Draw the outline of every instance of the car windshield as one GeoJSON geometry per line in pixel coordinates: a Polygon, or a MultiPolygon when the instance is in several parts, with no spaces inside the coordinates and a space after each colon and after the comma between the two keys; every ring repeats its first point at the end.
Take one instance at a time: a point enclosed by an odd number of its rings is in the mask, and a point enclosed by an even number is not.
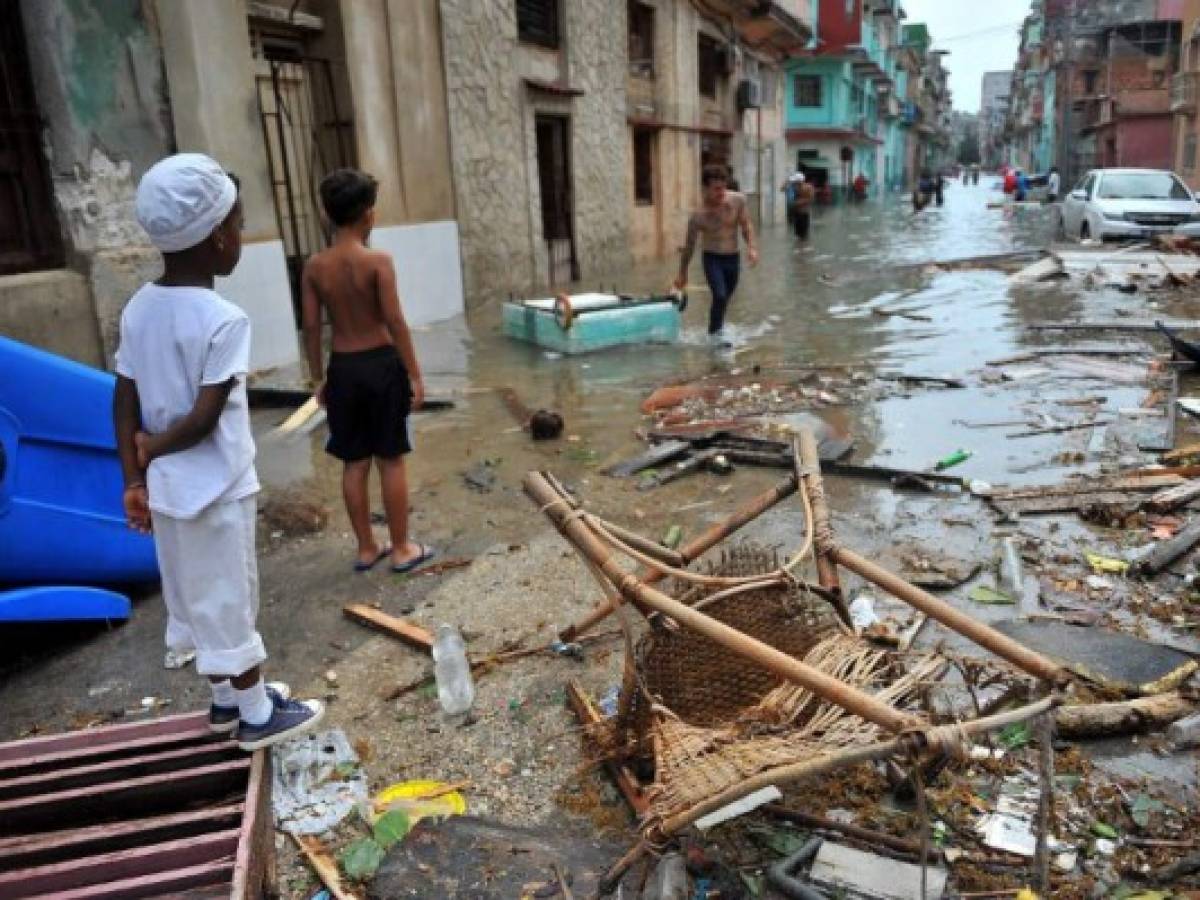
{"type": "Polygon", "coordinates": [[[1140,173],[1106,174],[1102,177],[1098,193],[1099,199],[1116,199],[1189,200],[1192,196],[1174,175],[1165,173],[1140,173]]]}

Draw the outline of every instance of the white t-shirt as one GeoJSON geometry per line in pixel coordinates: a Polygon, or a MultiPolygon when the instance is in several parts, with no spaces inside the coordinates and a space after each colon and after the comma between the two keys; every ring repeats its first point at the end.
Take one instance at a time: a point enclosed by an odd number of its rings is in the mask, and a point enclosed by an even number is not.
{"type": "Polygon", "coordinates": [[[150,433],[160,433],[191,411],[202,386],[223,384],[233,377],[237,379],[213,432],[190,449],[160,457],[152,462],[146,479],[151,510],[184,520],[196,517],[215,502],[240,500],[257,492],[259,485],[254,467],[255,449],[250,425],[245,380],[248,370],[250,346],[250,322],[244,311],[215,292],[201,288],[160,286],[149,282],[132,297],[121,316],[119,346],[116,357],[116,372],[137,382],[143,429],[150,433]]]}
{"type": "Polygon", "coordinates": [[[1058,173],[1051,173],[1048,178],[1047,193],[1057,195],[1059,191],[1060,183],[1060,177],[1058,173]]]}

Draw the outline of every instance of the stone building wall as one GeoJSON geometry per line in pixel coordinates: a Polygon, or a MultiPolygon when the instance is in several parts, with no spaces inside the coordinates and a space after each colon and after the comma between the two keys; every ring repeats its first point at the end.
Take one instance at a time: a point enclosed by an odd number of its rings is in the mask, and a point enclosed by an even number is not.
{"type": "Polygon", "coordinates": [[[548,270],[541,218],[534,120],[537,112],[570,115],[571,176],[576,254],[583,280],[599,278],[628,261],[627,150],[625,143],[625,7],[602,0],[564,0],[562,49],[557,53],[519,43],[514,5],[510,0],[440,0],[456,204],[459,217],[465,293],[470,304],[546,288],[548,270]],[[583,91],[575,96],[529,88],[526,78],[583,91]]]}
{"type": "Polygon", "coordinates": [[[0,279],[0,293],[5,294],[0,330],[94,365],[110,361],[116,345],[119,312],[134,289],[160,271],[160,261],[133,217],[133,201],[137,180],[154,161],[172,151],[171,118],[153,3],[136,0],[115,0],[101,4],[74,0],[22,0],[21,11],[37,103],[46,125],[46,148],[69,270],[26,278],[0,279]],[[30,307],[9,294],[22,292],[31,283],[39,286],[38,306],[44,322],[70,316],[72,328],[41,335],[27,312],[30,307]],[[57,279],[62,290],[46,290],[47,282],[57,279]]]}
{"type": "Polygon", "coordinates": [[[627,266],[630,260],[627,186],[633,174],[627,138],[625,87],[628,68],[627,5],[606,0],[585,0],[567,3],[568,82],[585,92],[573,102],[572,144],[576,247],[584,279],[591,279],[627,266]]]}

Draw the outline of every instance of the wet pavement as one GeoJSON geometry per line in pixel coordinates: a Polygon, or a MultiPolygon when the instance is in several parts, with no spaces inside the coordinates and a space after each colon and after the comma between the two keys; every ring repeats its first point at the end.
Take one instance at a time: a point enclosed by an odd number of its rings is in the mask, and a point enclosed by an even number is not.
{"type": "MultiPolygon", "coordinates": [[[[1047,364],[1040,373],[986,364],[1041,348],[1098,345],[1162,352],[1141,337],[1108,334],[1058,335],[1027,329],[1039,322],[1194,314],[1192,295],[1159,298],[1058,282],[1013,288],[1006,271],[937,266],[943,261],[1046,248],[1054,232],[1048,209],[986,209],[998,195],[986,184],[948,188],[945,206],[915,215],[902,199],[820,210],[804,246],[781,226],[761,235],[761,265],[746,271],[729,313],[731,348],[712,347],[705,333],[707,294],[693,289],[679,345],[622,348],[578,357],[561,357],[502,337],[498,303],[416,333],[430,395],[454,399],[453,409],[414,416],[416,451],[410,461],[414,535],[448,557],[489,558],[488,575],[397,579],[380,571],[361,578],[349,574],[352,547],[339,496],[339,472],[321,450],[324,431],[286,439],[270,434],[283,415],[277,410],[256,411],[260,473],[268,492],[298,491],[330,508],[331,523],[324,533],[299,538],[269,531],[260,535],[264,633],[272,656],[270,671],[307,690],[324,690],[323,671],[358,671],[362,689],[332,706],[333,722],[369,722],[377,676],[386,686],[419,673],[423,663],[341,617],[342,604],[363,601],[432,625],[447,616],[489,643],[548,634],[598,598],[574,570],[548,577],[546,569],[572,557],[521,492],[520,479],[529,469],[548,469],[576,488],[598,513],[654,537],[673,524],[692,536],[780,478],[778,472],[745,468],[726,479],[703,473],[645,494],[598,471],[645,448],[634,432],[648,425],[638,405],[655,387],[721,376],[849,366],[866,384],[893,373],[961,378],[965,388],[907,385],[874,402],[826,404],[813,412],[854,440],[853,462],[922,470],[958,448],[972,452],[951,474],[996,485],[1047,484],[1118,463],[1145,464],[1128,437],[1145,423],[1120,411],[1140,407],[1150,388],[1140,377],[1124,383],[1047,364]],[[557,410],[567,422],[563,441],[533,444],[496,391],[511,389],[527,407],[557,410]],[[1102,398],[1095,406],[1113,426],[1020,438],[996,422],[1075,421],[1082,398],[1102,398]]],[[[991,583],[1001,535],[1017,534],[1030,554],[1030,569],[1084,580],[1081,546],[1145,543],[1145,536],[1091,529],[1073,514],[1006,522],[968,492],[910,493],[880,482],[827,478],[836,529],[843,543],[902,571],[934,555],[981,574],[942,596],[986,620],[1014,618],[1021,609],[973,604],[965,595],[976,583],[991,583]]],[[[138,599],[132,621],[114,628],[0,632],[11,652],[0,666],[0,739],[139,713],[142,697],[170,699],[166,713],[206,703],[207,691],[191,671],[162,670],[160,599],[151,593],[138,599]]],[[[1127,742],[1106,742],[1103,753],[1115,770],[1194,783],[1195,767],[1189,755],[1163,756],[1127,742]]],[[[1128,609],[1119,584],[1108,599],[1114,623],[1191,652],[1200,648],[1188,631],[1128,609]]],[[[670,260],[584,283],[580,288],[660,293],[675,273],[670,260]]],[[[745,530],[752,539],[788,549],[798,543],[803,523],[799,511],[784,503],[745,530]]],[[[919,642],[956,641],[930,624],[919,642]]],[[[565,677],[556,669],[538,674],[545,692],[565,677]]],[[[616,671],[610,664],[592,680],[600,688],[616,671]]],[[[1188,423],[1181,421],[1177,446],[1190,440],[1188,423]]],[[[1145,369],[1146,355],[1118,360],[1145,369]]],[[[1170,575],[1164,590],[1181,591],[1182,582],[1170,575]]],[[[862,586],[849,577],[844,586],[852,594],[862,586]]]]}

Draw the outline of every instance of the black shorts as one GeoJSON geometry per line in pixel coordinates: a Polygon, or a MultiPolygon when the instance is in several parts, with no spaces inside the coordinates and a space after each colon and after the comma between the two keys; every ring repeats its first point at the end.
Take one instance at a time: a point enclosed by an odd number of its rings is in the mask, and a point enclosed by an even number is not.
{"type": "Polygon", "coordinates": [[[392,458],[411,452],[408,423],[412,399],[412,390],[408,374],[394,347],[389,345],[364,351],[331,354],[328,366],[325,395],[330,435],[325,452],[346,462],[359,461],[373,457],[392,458]]]}

